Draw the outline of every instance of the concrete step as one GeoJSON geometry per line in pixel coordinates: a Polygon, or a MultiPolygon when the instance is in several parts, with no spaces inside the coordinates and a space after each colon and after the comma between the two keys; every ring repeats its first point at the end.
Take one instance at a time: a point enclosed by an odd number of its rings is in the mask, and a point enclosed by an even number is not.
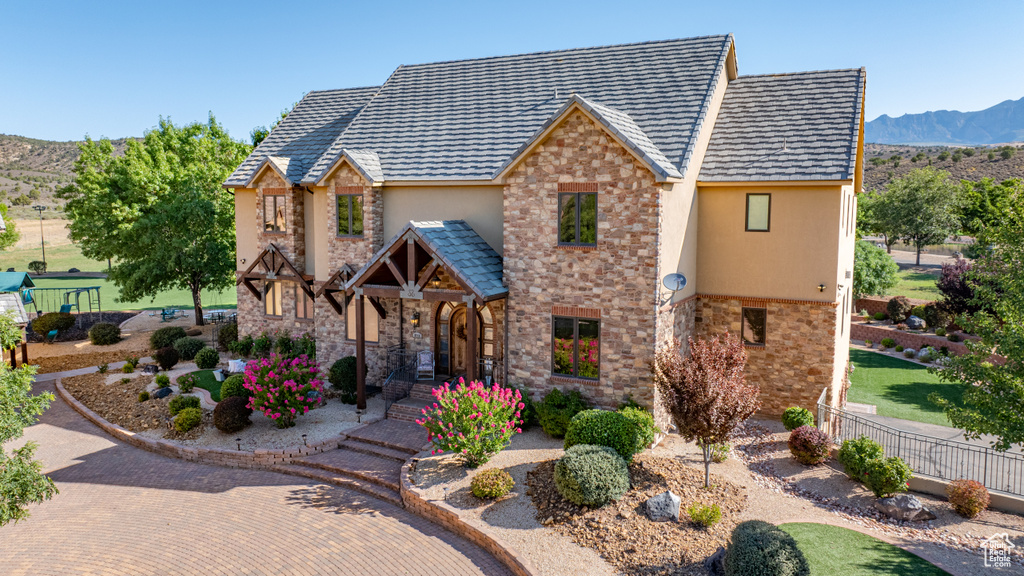
{"type": "Polygon", "coordinates": [[[294,464],[275,465],[271,469],[275,471],[295,476],[303,477],[360,492],[367,495],[393,504],[401,507],[403,503],[398,492],[359,478],[339,474],[323,469],[294,464]]]}
{"type": "Polygon", "coordinates": [[[377,456],[398,461],[404,463],[410,456],[408,453],[401,451],[374,444],[366,443],[355,440],[346,440],[340,443],[340,448],[374,456],[377,456]]]}
{"type": "Polygon", "coordinates": [[[395,492],[399,492],[400,473],[403,462],[388,458],[367,454],[346,449],[339,449],[306,457],[292,462],[296,465],[320,469],[344,477],[351,477],[372,483],[395,492]]]}
{"type": "Polygon", "coordinates": [[[352,431],[347,434],[349,439],[393,449],[413,455],[420,451],[428,444],[425,428],[410,421],[397,421],[389,418],[352,431]]]}

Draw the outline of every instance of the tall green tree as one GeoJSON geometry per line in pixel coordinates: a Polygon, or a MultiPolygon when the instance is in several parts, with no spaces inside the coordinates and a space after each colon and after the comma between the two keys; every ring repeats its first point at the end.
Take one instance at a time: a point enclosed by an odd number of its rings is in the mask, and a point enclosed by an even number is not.
{"type": "Polygon", "coordinates": [[[81,246],[84,255],[95,260],[117,259],[108,276],[119,289],[119,299],[132,302],[171,289],[187,289],[193,297],[196,325],[202,325],[202,291],[225,289],[234,284],[235,246],[233,195],[220,185],[252,149],[250,145],[232,140],[211,114],[208,122],[176,126],[165,118],[140,141],[128,140],[124,155],[115,157],[110,140],[95,142],[88,138],[79,146],[81,154],[74,167],[75,184],[59,190],[59,196],[67,200],[65,210],[70,220],[70,238],[81,246]]]}
{"type": "Polygon", "coordinates": [[[944,381],[966,383],[962,406],[958,407],[933,395],[930,399],[943,407],[953,425],[964,430],[966,437],[976,439],[985,433],[999,438],[992,446],[1004,451],[1015,445],[1024,445],[1024,348],[1024,186],[1018,184],[1009,197],[1006,210],[1002,219],[982,233],[978,240],[990,247],[975,262],[969,273],[975,280],[975,302],[980,311],[958,317],[955,322],[981,339],[964,341],[971,353],[962,356],[949,358],[944,367],[934,369],[944,381]],[[989,362],[991,353],[1005,358],[1005,363],[989,362]]]}
{"type": "Polygon", "coordinates": [[[916,247],[916,263],[920,266],[920,254],[927,245],[943,243],[949,236],[958,233],[959,225],[960,187],[951,180],[947,172],[927,167],[911,171],[905,176],[894,179],[888,185],[883,197],[894,205],[894,212],[899,224],[896,230],[900,239],[916,247]]]}
{"type": "Polygon", "coordinates": [[[858,241],[855,246],[855,255],[853,285],[854,296],[858,298],[868,295],[885,295],[899,283],[898,265],[893,258],[882,249],[867,241],[858,241]]]}
{"type": "Polygon", "coordinates": [[[958,217],[960,221],[960,229],[964,234],[975,236],[981,233],[984,229],[997,223],[1004,211],[1009,198],[1013,190],[1021,184],[1021,179],[1010,179],[998,184],[990,178],[985,178],[978,182],[962,181],[962,202],[959,208],[958,217]]]}
{"type": "Polygon", "coordinates": [[[20,238],[20,234],[17,230],[13,220],[8,220],[7,215],[8,209],[6,205],[0,203],[0,218],[4,223],[4,230],[0,230],[0,250],[6,250],[14,246],[20,238]]]}
{"type": "MultiPolygon", "coordinates": [[[[31,395],[32,381],[36,368],[28,364],[14,370],[0,361],[0,527],[28,516],[28,505],[50,499],[58,492],[52,480],[41,473],[42,463],[33,459],[37,445],[31,442],[8,452],[2,445],[21,437],[25,428],[33,424],[54,398],[50,393],[31,395]]],[[[10,349],[21,341],[21,332],[11,312],[0,314],[0,349],[10,349]]]]}
{"type": "Polygon", "coordinates": [[[901,207],[895,196],[891,196],[886,193],[868,192],[858,198],[857,226],[859,235],[878,235],[882,237],[886,247],[886,252],[891,254],[892,247],[900,238],[903,216],[901,212],[901,207]]]}

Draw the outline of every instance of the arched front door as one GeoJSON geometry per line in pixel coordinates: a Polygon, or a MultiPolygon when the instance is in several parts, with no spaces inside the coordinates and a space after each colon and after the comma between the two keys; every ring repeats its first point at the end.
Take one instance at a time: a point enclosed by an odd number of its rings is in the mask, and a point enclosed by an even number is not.
{"type": "MultiPolygon", "coordinates": [[[[438,374],[454,376],[467,373],[468,348],[466,324],[467,308],[465,304],[454,305],[450,303],[443,303],[435,316],[435,356],[437,360],[436,370],[438,374]]],[[[494,334],[493,317],[488,307],[484,306],[478,309],[477,316],[479,343],[478,358],[494,357],[494,334]]]]}

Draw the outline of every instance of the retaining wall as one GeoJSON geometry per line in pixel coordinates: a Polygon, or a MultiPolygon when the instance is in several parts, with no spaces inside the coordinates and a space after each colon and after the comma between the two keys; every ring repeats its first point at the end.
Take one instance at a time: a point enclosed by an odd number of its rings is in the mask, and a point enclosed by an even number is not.
{"type": "Polygon", "coordinates": [[[951,342],[947,338],[928,334],[921,334],[897,330],[889,326],[873,325],[852,322],[850,332],[851,340],[870,340],[876,344],[885,338],[892,338],[898,345],[916,350],[929,346],[939,350],[945,346],[952,355],[962,355],[970,352],[962,342],[951,342]]]}

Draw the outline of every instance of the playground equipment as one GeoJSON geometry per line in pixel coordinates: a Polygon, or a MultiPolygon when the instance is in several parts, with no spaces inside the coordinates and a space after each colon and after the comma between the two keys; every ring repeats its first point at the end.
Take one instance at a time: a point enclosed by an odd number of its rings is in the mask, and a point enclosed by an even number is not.
{"type": "Polygon", "coordinates": [[[65,312],[70,313],[72,309],[79,313],[77,324],[81,327],[81,313],[85,311],[81,300],[84,295],[90,316],[96,311],[99,315],[99,321],[102,321],[102,312],[100,292],[100,285],[91,287],[61,288],[41,288],[35,287],[22,289],[22,301],[24,305],[32,304],[37,315],[52,312],[65,312]]]}

